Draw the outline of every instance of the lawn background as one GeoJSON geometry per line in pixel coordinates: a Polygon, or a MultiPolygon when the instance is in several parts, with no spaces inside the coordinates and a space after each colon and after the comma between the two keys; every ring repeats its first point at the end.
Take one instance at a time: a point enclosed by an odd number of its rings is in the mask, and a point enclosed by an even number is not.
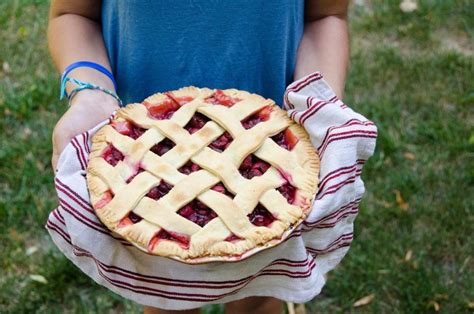
{"type": "MultiPolygon", "coordinates": [[[[357,0],[351,6],[351,62],[344,102],[378,124],[379,134],[376,153],[367,164],[363,176],[367,189],[355,226],[355,239],[349,253],[338,268],[329,274],[329,281],[320,296],[306,305],[307,312],[436,312],[453,313],[474,311],[474,243],[472,236],[474,229],[473,197],[474,193],[474,57],[474,1],[419,1],[415,12],[401,12],[398,1],[370,1],[357,0]],[[352,307],[355,301],[372,293],[374,297],[368,306],[352,307]]],[[[54,191],[50,164],[52,128],[67,106],[58,101],[59,83],[48,54],[46,36],[48,2],[36,0],[0,1],[0,313],[41,312],[99,313],[108,312],[140,312],[142,307],[123,299],[94,283],[67,260],[52,243],[44,227],[48,214],[57,204],[54,191]]],[[[205,309],[209,313],[221,313],[221,308],[217,306],[205,309]]]]}

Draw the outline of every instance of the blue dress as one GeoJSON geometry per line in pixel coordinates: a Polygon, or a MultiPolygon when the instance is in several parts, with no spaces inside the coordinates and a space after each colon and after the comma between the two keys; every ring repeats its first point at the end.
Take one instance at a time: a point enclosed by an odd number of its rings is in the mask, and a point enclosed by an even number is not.
{"type": "Polygon", "coordinates": [[[125,103],[139,102],[153,93],[176,89],[190,85],[220,89],[235,88],[250,91],[272,99],[280,106],[286,86],[292,82],[295,66],[297,49],[302,36],[304,17],[304,0],[147,0],[104,0],[102,7],[102,30],[111,65],[118,84],[118,93],[125,103]]]}

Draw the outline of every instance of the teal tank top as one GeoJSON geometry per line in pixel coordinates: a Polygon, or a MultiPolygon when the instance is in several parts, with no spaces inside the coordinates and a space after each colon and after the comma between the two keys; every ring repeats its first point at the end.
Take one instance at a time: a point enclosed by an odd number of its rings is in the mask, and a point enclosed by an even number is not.
{"type": "Polygon", "coordinates": [[[277,104],[281,105],[285,87],[292,82],[295,66],[297,49],[302,36],[304,17],[304,0],[109,0],[103,0],[102,9],[102,30],[112,69],[118,84],[118,93],[124,103],[139,102],[153,93],[177,89],[188,85],[221,89],[234,88],[245,90],[273,99],[277,104]]]}

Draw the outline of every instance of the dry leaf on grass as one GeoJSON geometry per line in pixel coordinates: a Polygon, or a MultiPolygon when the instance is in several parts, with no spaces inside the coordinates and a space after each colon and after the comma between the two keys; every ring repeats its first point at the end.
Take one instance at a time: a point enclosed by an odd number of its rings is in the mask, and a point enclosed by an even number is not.
{"type": "Polygon", "coordinates": [[[428,306],[431,307],[437,312],[440,310],[440,306],[439,303],[433,300],[429,302],[428,306]]]}
{"type": "Polygon", "coordinates": [[[43,171],[45,170],[45,166],[41,161],[37,160],[35,163],[36,167],[39,171],[43,171]]]}
{"type": "Polygon", "coordinates": [[[34,246],[27,248],[26,253],[27,256],[31,255],[38,251],[38,247],[37,246],[34,246]]]}
{"type": "Polygon", "coordinates": [[[356,301],[353,305],[354,307],[358,307],[367,305],[372,302],[375,296],[374,294],[370,294],[356,301]]]}
{"type": "Polygon", "coordinates": [[[6,73],[10,73],[11,71],[10,67],[8,62],[4,61],[2,65],[3,72],[6,73]]]}
{"type": "Polygon", "coordinates": [[[414,154],[410,152],[405,152],[403,156],[404,156],[405,159],[410,160],[415,160],[416,158],[415,154],[414,154]]]}
{"type": "Polygon", "coordinates": [[[413,254],[412,250],[408,250],[406,253],[405,258],[404,257],[405,262],[406,262],[410,261],[412,257],[412,252],[413,254]]]}
{"type": "Polygon", "coordinates": [[[394,190],[394,191],[396,198],[396,202],[401,209],[406,211],[407,210],[409,209],[409,205],[403,198],[400,191],[398,190],[394,190]]]}
{"type": "Polygon", "coordinates": [[[44,276],[35,274],[32,274],[29,276],[31,280],[44,284],[47,284],[48,282],[46,278],[44,276]]]}
{"type": "Polygon", "coordinates": [[[28,139],[32,133],[32,130],[28,127],[26,127],[22,129],[20,134],[23,140],[24,139],[28,139]]]}
{"type": "Polygon", "coordinates": [[[416,1],[412,0],[403,0],[400,4],[400,8],[403,12],[407,13],[415,11],[417,9],[417,5],[416,1]]]}
{"type": "Polygon", "coordinates": [[[468,302],[467,305],[468,309],[474,309],[474,302],[468,302]]]}

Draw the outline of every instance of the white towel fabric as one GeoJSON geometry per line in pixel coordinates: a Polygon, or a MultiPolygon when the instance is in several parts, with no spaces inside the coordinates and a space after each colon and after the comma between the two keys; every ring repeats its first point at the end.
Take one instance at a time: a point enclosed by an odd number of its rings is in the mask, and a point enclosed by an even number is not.
{"type": "Polygon", "coordinates": [[[149,255],[139,250],[125,241],[112,235],[96,216],[90,204],[85,177],[85,170],[91,143],[90,138],[106,121],[94,128],[75,137],[60,156],[55,181],[60,206],[52,211],[45,225],[55,244],[74,264],[95,281],[123,297],[145,305],[174,310],[196,308],[208,304],[228,302],[250,296],[272,296],[289,302],[304,303],[318,295],[325,283],[324,275],[339,263],[348,250],[353,238],[353,223],[358,211],[358,205],[364,192],[364,185],[360,177],[363,164],[374,153],[377,131],[375,124],[352,110],[339,100],[318,71],[289,85],[284,98],[284,106],[291,118],[303,125],[310,135],[312,143],[319,153],[321,162],[319,191],[310,214],[306,221],[282,243],[240,262],[228,263],[211,263],[199,265],[188,265],[166,258],[149,255]]]}

